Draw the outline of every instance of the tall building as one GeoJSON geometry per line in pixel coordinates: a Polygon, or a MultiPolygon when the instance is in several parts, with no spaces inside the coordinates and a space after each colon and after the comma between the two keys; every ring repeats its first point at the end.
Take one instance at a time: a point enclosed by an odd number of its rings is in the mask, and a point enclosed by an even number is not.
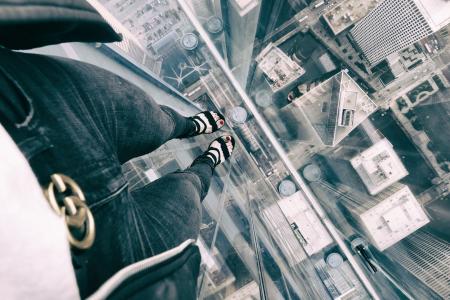
{"type": "MultiPolygon", "coordinates": [[[[333,240],[320,220],[314,213],[312,207],[304,197],[301,191],[298,191],[293,194],[278,201],[279,202],[264,210],[267,215],[271,215],[277,211],[279,207],[289,223],[294,234],[297,239],[301,244],[308,255],[312,255],[320,251],[333,242],[333,240]]],[[[300,259],[304,259],[306,257],[299,257],[300,259]]],[[[297,257],[300,253],[296,253],[297,257]]]]}
{"type": "Polygon", "coordinates": [[[369,12],[377,6],[382,0],[371,0],[367,1],[351,0],[345,0],[335,6],[324,14],[323,18],[332,32],[336,35],[351,27],[355,23],[364,17],[369,12]]]}
{"type": "Polygon", "coordinates": [[[253,50],[256,32],[258,24],[261,5],[261,1],[257,0],[231,0],[229,1],[223,1],[227,4],[226,14],[224,18],[226,26],[229,29],[227,33],[228,43],[227,41],[228,59],[229,64],[233,69],[233,73],[243,88],[246,86],[252,59],[253,50]]]}
{"type": "Polygon", "coordinates": [[[359,154],[351,159],[350,162],[364,183],[367,189],[371,195],[375,195],[393,183],[408,175],[408,172],[400,159],[394,150],[392,144],[385,138],[384,138],[359,154]]]}
{"type": "Polygon", "coordinates": [[[129,29],[131,29],[123,24],[123,20],[119,20],[116,11],[112,10],[111,7],[105,7],[109,2],[105,1],[101,1],[102,3],[96,0],[88,0],[89,4],[95,8],[115,31],[121,33],[123,40],[112,44],[107,44],[107,47],[120,54],[147,68],[154,73],[159,73],[162,64],[152,55],[147,50],[141,40],[137,39],[129,29]]]}
{"type": "Polygon", "coordinates": [[[175,1],[159,1],[131,0],[100,0],[101,3],[131,32],[147,49],[156,53],[170,40],[177,39],[179,32],[183,32],[189,27],[189,23],[175,1]]]}
{"type": "Polygon", "coordinates": [[[331,265],[323,259],[318,260],[314,265],[314,266],[317,271],[319,276],[325,285],[330,296],[334,300],[353,300],[370,299],[370,298],[354,273],[348,261],[343,259],[338,253],[332,253],[340,258],[340,260],[336,265],[331,265]]]}
{"type": "MultiPolygon", "coordinates": [[[[175,1],[116,0],[99,0],[105,7],[120,23],[123,28],[130,32],[130,37],[119,44],[123,52],[128,53],[137,61],[141,62],[167,83],[179,91],[183,91],[187,87],[199,80],[200,76],[206,74],[210,68],[206,60],[200,52],[199,46],[200,42],[190,23],[175,1]]],[[[94,3],[98,0],[88,0],[94,3]]]]}
{"type": "Polygon", "coordinates": [[[429,222],[427,215],[409,188],[409,187],[400,183],[395,183],[373,197],[367,195],[361,194],[353,190],[347,190],[343,187],[339,188],[343,193],[339,200],[348,210],[352,215],[359,226],[362,232],[367,238],[379,251],[383,251],[416,231],[429,222]]]}
{"type": "Polygon", "coordinates": [[[351,30],[351,34],[356,44],[363,53],[371,65],[375,65],[385,59],[388,55],[401,50],[438,30],[444,26],[450,23],[450,1],[444,0],[385,0],[374,9],[351,30]]]}
{"type": "Polygon", "coordinates": [[[300,118],[305,117],[313,128],[316,134],[325,145],[331,146],[335,146],[345,138],[354,129],[372,113],[377,109],[376,105],[350,76],[344,70],[334,76],[318,85],[302,96],[294,101],[287,109],[295,110],[297,106],[301,111],[297,117],[300,118]]]}
{"type": "Polygon", "coordinates": [[[221,290],[226,288],[232,285],[236,280],[236,278],[229,268],[225,261],[221,252],[215,246],[210,248],[206,245],[204,240],[200,237],[197,242],[201,254],[202,262],[202,266],[204,271],[204,276],[203,280],[207,283],[203,284],[203,288],[201,292],[202,296],[206,298],[217,293],[221,290]]]}
{"type": "Polygon", "coordinates": [[[305,73],[305,71],[298,63],[294,61],[279,48],[270,43],[256,58],[258,66],[266,76],[269,85],[274,92],[278,91],[293,82],[305,73]]]}
{"type": "Polygon", "coordinates": [[[260,295],[259,291],[259,287],[257,283],[255,281],[251,281],[251,282],[242,287],[226,297],[226,300],[232,300],[249,299],[247,300],[259,299],[260,295]]]}
{"type": "Polygon", "coordinates": [[[391,259],[399,264],[426,285],[432,290],[444,299],[450,299],[450,243],[439,238],[430,233],[425,232],[420,230],[412,234],[406,238],[400,243],[387,250],[386,253],[391,259]]]}

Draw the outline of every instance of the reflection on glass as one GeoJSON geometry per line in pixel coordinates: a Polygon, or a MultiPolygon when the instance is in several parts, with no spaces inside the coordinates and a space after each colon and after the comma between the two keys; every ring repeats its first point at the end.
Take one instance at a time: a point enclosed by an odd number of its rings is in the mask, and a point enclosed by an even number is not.
{"type": "MultiPolygon", "coordinates": [[[[228,118],[228,130],[238,138],[238,150],[230,164],[219,169],[203,207],[203,218],[198,242],[203,258],[198,294],[200,299],[418,299],[450,299],[450,198],[448,194],[450,178],[449,123],[450,107],[450,2],[443,0],[370,0],[302,1],[230,0],[178,0],[188,4],[240,84],[248,94],[286,152],[290,161],[305,181],[326,214],[320,215],[283,164],[278,152],[213,57],[211,49],[191,23],[176,0],[100,0],[102,4],[123,24],[145,52],[145,59],[124,51],[162,81],[170,85],[201,110],[219,108],[228,118]],[[370,293],[366,282],[356,275],[355,269],[360,267],[377,293],[370,293]],[[337,227],[337,236],[329,230],[324,219],[337,227]],[[346,247],[351,250],[350,257],[342,250],[346,247]]],[[[158,152],[124,166],[133,185],[145,184],[166,172],[185,167],[208,141],[201,138],[170,145],[158,152]]]]}

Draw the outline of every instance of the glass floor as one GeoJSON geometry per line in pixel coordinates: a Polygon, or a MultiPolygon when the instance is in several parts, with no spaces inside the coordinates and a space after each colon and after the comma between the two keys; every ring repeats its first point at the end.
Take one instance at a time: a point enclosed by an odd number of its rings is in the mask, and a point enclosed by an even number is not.
{"type": "MultiPolygon", "coordinates": [[[[450,114],[450,16],[430,33],[394,50],[382,44],[369,47],[361,36],[374,40],[380,35],[394,34],[382,26],[383,32],[374,33],[370,24],[371,18],[388,15],[384,8],[391,0],[360,1],[356,0],[315,1],[301,0],[88,0],[125,39],[119,44],[67,44],[38,49],[39,52],[65,56],[98,64],[134,82],[153,96],[157,102],[172,106],[187,115],[206,109],[220,109],[228,119],[227,130],[237,138],[237,149],[230,162],[218,168],[203,206],[203,220],[198,244],[203,254],[198,299],[450,299],[450,154],[449,150],[450,114]],[[382,49],[384,54],[382,61],[374,60],[382,49]]],[[[155,152],[126,163],[123,167],[132,188],[144,185],[167,173],[187,167],[213,138],[209,136],[170,142],[155,152]]],[[[441,11],[450,11],[448,0],[415,1],[417,5],[441,2],[441,11]]],[[[404,26],[400,16],[397,26],[404,26]]]]}

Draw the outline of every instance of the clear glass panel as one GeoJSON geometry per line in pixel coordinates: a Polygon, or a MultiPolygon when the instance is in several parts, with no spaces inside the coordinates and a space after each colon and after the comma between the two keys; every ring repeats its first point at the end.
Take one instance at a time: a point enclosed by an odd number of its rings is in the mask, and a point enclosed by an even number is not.
{"type": "MultiPolygon", "coordinates": [[[[299,4],[292,1],[221,1],[222,15],[210,7],[210,18],[220,17],[224,24],[223,38],[228,51],[223,51],[216,33],[211,32],[204,10],[200,13],[197,8],[213,1],[180,1],[188,5],[198,21],[206,30],[241,86],[251,98],[258,111],[269,124],[292,163],[305,180],[343,240],[347,243],[381,298],[450,298],[450,292],[450,237],[445,229],[449,219],[448,212],[449,164],[446,158],[448,138],[439,127],[449,125],[449,108],[446,104],[450,89],[449,6],[444,21],[422,36],[403,36],[411,41],[394,49],[388,45],[369,45],[358,32],[382,42],[380,37],[400,34],[385,28],[376,31],[371,16],[385,17],[406,8],[406,4],[394,1],[370,1],[366,3],[354,1],[319,1],[299,4]]],[[[349,280],[340,263],[337,276],[332,263],[346,259],[334,236],[328,245],[326,239],[328,234],[321,222],[306,214],[296,214],[281,191],[278,204],[331,297],[336,297],[337,286],[359,287],[361,283],[355,277],[349,280]],[[323,245],[308,244],[308,226],[313,227],[316,241],[323,237],[323,245]]],[[[413,13],[431,23],[441,14],[430,1],[414,1],[419,8],[413,13]],[[432,12],[431,16],[426,16],[424,9],[432,12]]],[[[265,165],[273,165],[277,158],[268,156],[270,143],[263,143],[262,149],[265,165]]],[[[401,21],[398,26],[405,26],[411,35],[422,20],[401,21]]],[[[265,133],[252,126],[254,119],[250,117],[246,122],[254,136],[263,140],[265,133]]],[[[275,180],[265,172],[266,180],[280,189],[281,176],[275,180]]],[[[272,238],[287,236],[272,229],[272,238]]],[[[247,150],[253,154],[257,148],[247,144],[247,150]]],[[[357,298],[369,297],[364,291],[357,298]]],[[[251,107],[236,102],[249,111],[251,107]]],[[[212,46],[205,40],[206,46],[212,51],[212,46]]],[[[222,87],[230,83],[220,80],[222,87]]],[[[314,277],[308,277],[309,282],[314,283],[314,277]]],[[[253,139],[242,135],[244,141],[253,139]]],[[[197,27],[196,35],[203,35],[197,27]]]]}
{"type": "MultiPolygon", "coordinates": [[[[450,240],[449,155],[450,40],[449,36],[450,8],[448,1],[340,0],[336,1],[200,0],[100,0],[101,4],[90,0],[125,38],[123,43],[108,45],[68,45],[53,51],[65,55],[78,54],[79,58],[88,61],[109,60],[105,67],[113,69],[154,94],[157,101],[166,101],[188,114],[200,109],[220,109],[228,118],[228,131],[238,138],[238,148],[230,164],[220,168],[214,177],[211,190],[203,204],[203,217],[199,245],[203,257],[198,296],[203,299],[450,299],[450,240]],[[237,82],[245,93],[233,85],[237,82]],[[266,121],[270,130],[263,130],[266,121]],[[192,14],[184,12],[185,5],[192,14]],[[221,57],[215,57],[215,48],[221,57]]],[[[124,169],[136,185],[149,183],[152,178],[186,166],[208,143],[210,137],[170,142],[165,148],[125,165],[124,169]]]]}

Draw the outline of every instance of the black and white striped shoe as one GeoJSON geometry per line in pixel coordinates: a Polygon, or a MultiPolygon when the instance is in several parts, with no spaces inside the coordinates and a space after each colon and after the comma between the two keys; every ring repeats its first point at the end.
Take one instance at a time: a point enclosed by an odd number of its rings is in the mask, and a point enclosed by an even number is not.
{"type": "Polygon", "coordinates": [[[190,137],[196,136],[202,134],[207,134],[212,133],[216,131],[225,125],[225,119],[223,115],[218,112],[209,111],[205,111],[189,118],[193,123],[195,127],[187,136],[190,137]]]}
{"type": "Polygon", "coordinates": [[[222,163],[230,157],[234,149],[235,145],[235,141],[233,137],[229,135],[225,135],[227,136],[222,136],[216,139],[210,144],[208,148],[201,156],[196,159],[198,159],[206,157],[211,159],[215,167],[222,163]]]}

